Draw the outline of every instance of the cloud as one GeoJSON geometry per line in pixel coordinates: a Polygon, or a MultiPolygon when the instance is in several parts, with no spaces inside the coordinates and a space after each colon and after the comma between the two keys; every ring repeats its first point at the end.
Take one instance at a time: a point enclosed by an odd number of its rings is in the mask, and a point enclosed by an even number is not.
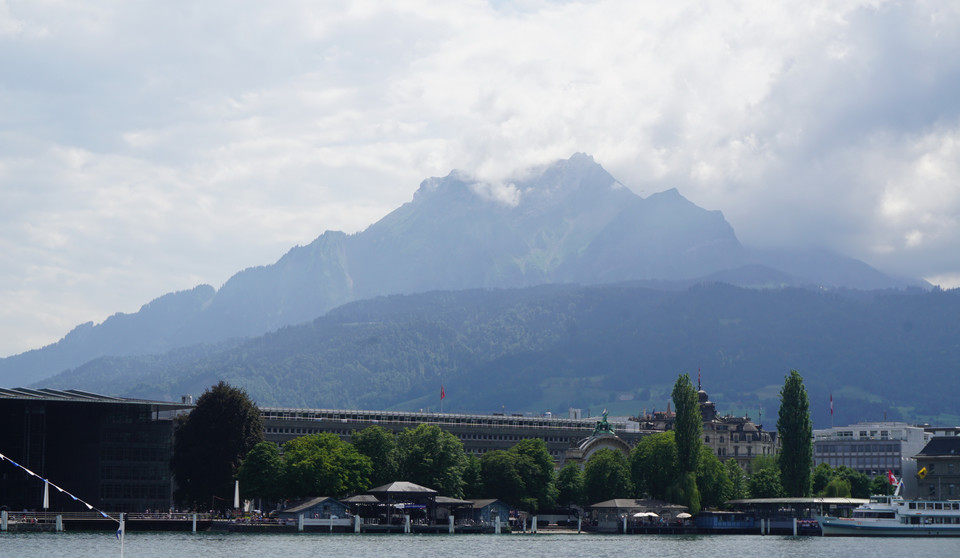
{"type": "MultiPolygon", "coordinates": [[[[939,2],[821,1],[788,4],[759,1],[640,3],[619,0],[482,2],[207,2],[190,6],[158,2],[0,2],[0,294],[0,356],[54,341],[75,324],[135,309],[158,295],[204,282],[218,285],[240,268],[272,262],[294,244],[305,244],[328,228],[355,233],[410,199],[422,179],[460,169],[489,185],[503,185],[520,170],[580,152],[589,153],[623,183],[643,196],[674,187],[700,206],[723,211],[745,244],[822,244],[901,275],[956,278],[958,245],[957,137],[960,132],[960,34],[960,6],[939,2]]],[[[490,195],[512,192],[491,186],[490,195]]]]}

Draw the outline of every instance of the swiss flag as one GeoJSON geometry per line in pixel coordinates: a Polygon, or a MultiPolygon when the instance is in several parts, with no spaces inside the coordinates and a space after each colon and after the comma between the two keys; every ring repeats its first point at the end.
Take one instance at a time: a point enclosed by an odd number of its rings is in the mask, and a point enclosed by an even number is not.
{"type": "Polygon", "coordinates": [[[443,384],[441,384],[441,399],[444,399],[445,397],[445,393],[443,384]]]}

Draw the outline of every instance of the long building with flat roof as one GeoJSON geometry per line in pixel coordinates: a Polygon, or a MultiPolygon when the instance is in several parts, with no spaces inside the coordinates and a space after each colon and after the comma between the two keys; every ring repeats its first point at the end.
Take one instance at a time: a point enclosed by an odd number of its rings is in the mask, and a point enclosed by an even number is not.
{"type": "MultiPolygon", "coordinates": [[[[260,407],[265,436],[268,441],[280,444],[299,436],[318,433],[331,433],[339,435],[344,441],[349,441],[352,433],[373,425],[378,425],[395,433],[424,424],[436,425],[460,439],[467,454],[479,456],[489,451],[508,449],[523,439],[536,438],[543,439],[553,459],[562,464],[567,451],[592,434],[598,422],[597,418],[562,418],[497,414],[461,414],[453,413],[283,408],[277,407],[260,407]]],[[[642,437],[653,432],[640,430],[639,424],[624,419],[608,419],[619,437],[632,446],[642,437]]]]}

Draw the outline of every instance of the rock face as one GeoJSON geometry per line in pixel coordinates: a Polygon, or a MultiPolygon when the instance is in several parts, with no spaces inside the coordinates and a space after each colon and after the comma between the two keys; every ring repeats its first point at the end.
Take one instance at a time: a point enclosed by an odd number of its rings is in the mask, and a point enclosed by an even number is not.
{"type": "MultiPolygon", "coordinates": [[[[741,245],[720,211],[707,211],[686,200],[674,189],[642,199],[621,184],[588,155],[577,154],[511,181],[495,184],[474,180],[456,171],[445,177],[426,179],[411,200],[362,232],[352,235],[328,230],[307,246],[295,247],[272,265],[246,269],[234,275],[218,292],[208,286],[160,297],[132,315],[117,314],[99,325],[84,324],[52,346],[0,360],[0,385],[26,384],[105,355],[123,356],[156,353],[182,346],[257,335],[313,319],[346,302],[382,295],[474,288],[509,288],[551,283],[594,284],[633,280],[692,280],[734,270],[739,283],[764,282],[777,275],[780,284],[820,280],[799,278],[793,270],[752,272],[760,267],[741,245]]],[[[884,283],[875,270],[865,267],[875,285],[884,283]]],[[[816,271],[816,265],[805,262],[807,271],[816,271]]]]}

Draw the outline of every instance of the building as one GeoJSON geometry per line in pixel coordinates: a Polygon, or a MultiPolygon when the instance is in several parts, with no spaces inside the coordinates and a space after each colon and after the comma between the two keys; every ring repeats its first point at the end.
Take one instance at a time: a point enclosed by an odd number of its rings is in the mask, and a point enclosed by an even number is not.
{"type": "Polygon", "coordinates": [[[932,436],[921,427],[914,426],[901,422],[862,422],[854,425],[814,430],[813,454],[815,466],[825,462],[832,467],[845,466],[872,477],[891,471],[899,478],[913,469],[906,461],[922,450],[932,436]]]}
{"type": "MultiPolygon", "coordinates": [[[[751,460],[760,455],[776,455],[778,441],[776,431],[766,431],[761,424],[755,424],[749,416],[740,417],[718,414],[714,403],[710,401],[707,392],[698,388],[698,400],[703,422],[702,443],[707,447],[723,462],[734,458],[742,468],[749,473],[751,469],[751,460]]],[[[632,419],[640,423],[641,430],[663,431],[672,430],[676,416],[667,405],[666,412],[657,412],[632,419]]]]}
{"type": "MultiPolygon", "coordinates": [[[[17,463],[100,509],[114,511],[170,510],[172,503],[172,477],[169,464],[172,453],[174,412],[193,405],[110,397],[77,390],[0,388],[0,452],[17,463]]],[[[4,460],[0,465],[0,504],[15,510],[41,510],[43,502],[43,482],[4,460]]],[[[87,511],[86,507],[56,490],[50,490],[50,511],[87,511]]]]}
{"type": "Polygon", "coordinates": [[[918,497],[922,499],[944,500],[957,498],[960,494],[960,437],[954,436],[938,437],[931,439],[915,457],[917,464],[917,481],[918,497]]]}
{"type": "MultiPolygon", "coordinates": [[[[479,456],[489,451],[509,449],[522,440],[532,438],[543,439],[552,457],[561,465],[569,448],[579,447],[582,441],[592,435],[598,423],[597,419],[585,418],[560,418],[537,416],[468,414],[356,410],[305,409],[262,407],[261,412],[266,440],[280,444],[300,436],[319,433],[334,433],[349,442],[352,433],[373,425],[378,425],[394,433],[423,424],[436,425],[460,439],[467,454],[479,456]]],[[[641,437],[651,433],[641,431],[638,424],[624,419],[611,419],[610,424],[620,439],[630,446],[634,446],[641,437]]]]}

